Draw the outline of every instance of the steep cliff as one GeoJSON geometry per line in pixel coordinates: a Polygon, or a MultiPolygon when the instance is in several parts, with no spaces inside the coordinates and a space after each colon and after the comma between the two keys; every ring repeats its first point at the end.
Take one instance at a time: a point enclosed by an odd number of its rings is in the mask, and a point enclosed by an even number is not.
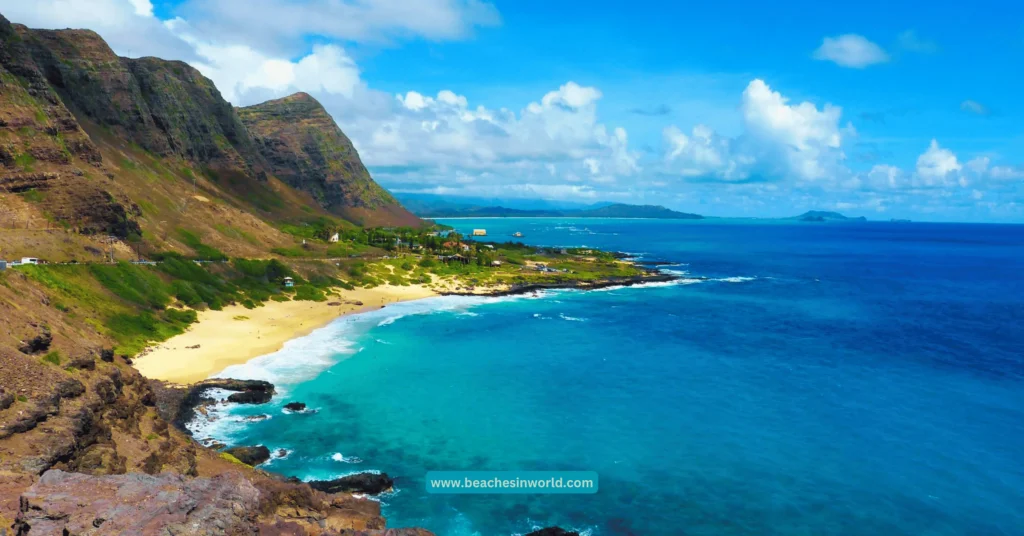
{"type": "Polygon", "coordinates": [[[160,156],[177,156],[215,167],[240,169],[259,178],[265,178],[262,161],[244,127],[212,82],[186,63],[152,58],[131,59],[118,57],[98,34],[85,30],[33,30],[18,26],[18,31],[47,80],[69,106],[100,125],[160,156]]]}
{"type": "Polygon", "coordinates": [[[303,225],[306,220],[334,216],[361,225],[415,225],[421,222],[371,179],[351,144],[320,105],[310,98],[286,99],[239,112],[223,99],[213,82],[188,64],[154,58],[119,58],[97,33],[84,30],[35,30],[0,19],[0,229],[21,232],[16,241],[9,232],[0,237],[0,255],[16,253],[60,259],[76,258],[72,251],[95,249],[95,245],[71,236],[46,235],[56,229],[84,235],[106,235],[141,240],[153,251],[175,250],[187,253],[195,247],[180,239],[180,228],[231,255],[266,255],[272,248],[294,245],[292,238],[278,231],[284,225],[303,225]]]}
{"type": "MultiPolygon", "coordinates": [[[[0,15],[0,191],[18,194],[29,194],[56,223],[75,227],[84,233],[107,233],[123,237],[140,230],[133,218],[137,209],[128,198],[98,182],[89,180],[89,174],[99,175],[102,157],[98,149],[48,82],[43,71],[33,58],[31,44],[22,38],[21,31],[0,15]]],[[[15,225],[31,224],[31,215],[22,218],[13,200],[5,204],[10,213],[0,215],[11,217],[15,225]]]]}
{"type": "Polygon", "coordinates": [[[272,173],[293,187],[309,193],[322,207],[351,221],[362,224],[416,225],[420,220],[400,206],[396,199],[373,180],[350,141],[319,102],[306,93],[298,93],[291,96],[257,105],[238,109],[238,114],[253,136],[261,154],[270,165],[272,173]]]}

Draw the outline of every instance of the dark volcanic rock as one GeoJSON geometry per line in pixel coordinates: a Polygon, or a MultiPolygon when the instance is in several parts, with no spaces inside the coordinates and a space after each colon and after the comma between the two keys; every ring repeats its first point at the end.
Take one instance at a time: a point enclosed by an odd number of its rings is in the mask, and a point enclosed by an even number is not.
{"type": "Polygon", "coordinates": [[[6,391],[0,386],[0,412],[10,407],[14,402],[16,398],[14,394],[6,391]]]}
{"type": "Polygon", "coordinates": [[[114,353],[113,349],[102,349],[100,355],[102,361],[110,363],[113,362],[114,357],[114,353]]]}
{"type": "Polygon", "coordinates": [[[23,345],[19,347],[19,351],[26,354],[34,354],[43,352],[49,349],[52,342],[52,336],[50,332],[44,329],[42,333],[26,341],[23,345]]]}
{"type": "Polygon", "coordinates": [[[254,138],[258,149],[269,165],[273,174],[293,187],[309,193],[323,208],[358,224],[399,225],[419,225],[421,221],[402,207],[393,196],[373,181],[351,142],[320,103],[306,93],[298,93],[288,97],[238,109],[238,114],[254,138]]]}
{"type": "Polygon", "coordinates": [[[265,446],[255,446],[253,447],[237,447],[226,449],[223,452],[231,455],[248,465],[255,466],[263,463],[270,459],[270,450],[265,446]]]}
{"type": "Polygon", "coordinates": [[[527,534],[526,536],[580,536],[579,532],[572,531],[574,532],[567,531],[558,527],[550,527],[542,529],[527,534]]]}
{"type": "Polygon", "coordinates": [[[292,402],[285,405],[284,408],[288,410],[297,412],[306,410],[306,404],[301,402],[292,402]]]}
{"type": "Polygon", "coordinates": [[[268,402],[272,399],[273,393],[272,391],[243,391],[243,392],[231,394],[227,399],[230,402],[242,404],[262,404],[268,402]]]}
{"type": "Polygon", "coordinates": [[[328,493],[363,493],[374,495],[393,489],[394,480],[385,473],[360,473],[326,481],[312,481],[308,484],[314,489],[328,493]]]}

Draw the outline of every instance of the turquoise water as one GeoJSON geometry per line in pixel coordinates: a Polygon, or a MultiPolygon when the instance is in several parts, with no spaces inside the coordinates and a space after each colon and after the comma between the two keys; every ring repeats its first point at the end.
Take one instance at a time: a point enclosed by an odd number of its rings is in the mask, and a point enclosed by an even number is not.
{"type": "Polygon", "coordinates": [[[776,224],[626,220],[448,220],[458,229],[486,228],[494,240],[521,230],[525,241],[544,245],[601,247],[632,252],[644,259],[678,263],[665,269],[710,279],[591,292],[557,291],[516,298],[439,298],[401,304],[342,320],[224,375],[272,379],[283,393],[267,407],[236,408],[198,433],[289,452],[266,468],[302,478],[328,478],[363,470],[382,470],[397,478],[398,493],[382,498],[390,526],[423,526],[443,536],[517,534],[538,526],[561,525],[600,535],[1024,535],[1024,227],[920,224],[776,224]],[[429,470],[586,470],[600,473],[600,492],[595,495],[436,496],[424,492],[423,475],[429,470]],[[294,400],[306,402],[316,413],[286,415],[280,406],[294,400]],[[241,416],[269,412],[270,420],[243,424],[241,416]]]}

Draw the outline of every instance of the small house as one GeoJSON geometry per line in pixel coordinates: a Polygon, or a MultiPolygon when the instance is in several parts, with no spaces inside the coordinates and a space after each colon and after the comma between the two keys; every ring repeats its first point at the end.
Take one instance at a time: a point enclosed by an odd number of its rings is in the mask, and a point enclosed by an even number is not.
{"type": "Polygon", "coordinates": [[[285,277],[283,280],[284,287],[287,288],[293,288],[294,286],[294,281],[292,277],[285,277]]]}
{"type": "Polygon", "coordinates": [[[514,235],[511,236],[515,237],[520,238],[518,237],[523,237],[523,233],[518,231],[512,234],[514,235]]]}
{"type": "Polygon", "coordinates": [[[7,269],[7,261],[3,260],[0,260],[0,271],[3,271],[7,269]]]}
{"type": "Polygon", "coordinates": [[[484,229],[475,229],[471,232],[473,236],[486,236],[487,234],[486,230],[484,229]]]}
{"type": "Polygon", "coordinates": [[[329,242],[334,243],[335,243],[339,242],[340,238],[339,233],[335,233],[329,238],[329,242]]]}
{"type": "Polygon", "coordinates": [[[502,264],[503,263],[499,260],[495,260],[491,261],[491,266],[496,267],[500,267],[502,264]]]}
{"type": "Polygon", "coordinates": [[[39,264],[39,259],[37,258],[27,257],[23,257],[20,262],[21,265],[35,265],[39,264]]]}

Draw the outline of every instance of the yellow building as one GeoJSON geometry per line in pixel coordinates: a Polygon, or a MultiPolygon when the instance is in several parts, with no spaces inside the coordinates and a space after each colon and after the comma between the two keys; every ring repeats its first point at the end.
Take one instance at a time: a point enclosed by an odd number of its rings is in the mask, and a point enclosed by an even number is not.
{"type": "Polygon", "coordinates": [[[484,229],[474,229],[472,233],[473,236],[486,236],[487,234],[486,230],[484,229]]]}

